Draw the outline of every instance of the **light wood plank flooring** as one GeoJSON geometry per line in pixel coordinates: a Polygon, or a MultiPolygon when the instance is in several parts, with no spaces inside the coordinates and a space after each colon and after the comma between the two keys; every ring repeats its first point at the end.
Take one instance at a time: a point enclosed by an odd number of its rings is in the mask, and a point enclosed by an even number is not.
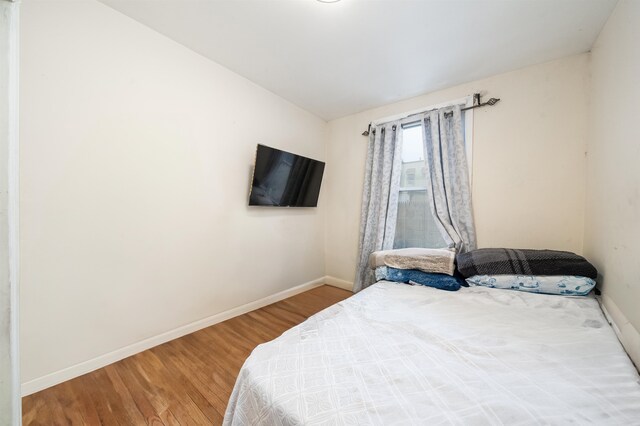
{"type": "Polygon", "coordinates": [[[216,425],[222,422],[228,399],[241,366],[254,347],[261,343],[271,340],[315,313],[350,296],[350,292],[325,285],[166,343],[85,375],[23,398],[23,425],[216,425]]]}

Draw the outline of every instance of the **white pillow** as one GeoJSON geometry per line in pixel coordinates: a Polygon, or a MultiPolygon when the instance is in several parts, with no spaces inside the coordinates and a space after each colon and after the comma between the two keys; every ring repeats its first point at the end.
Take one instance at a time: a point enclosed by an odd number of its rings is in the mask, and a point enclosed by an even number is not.
{"type": "Polygon", "coordinates": [[[469,284],[494,288],[515,290],[538,293],[565,295],[573,295],[582,296],[586,295],[594,288],[596,283],[593,279],[585,277],[560,275],[556,276],[508,275],[476,275],[466,279],[469,284]]]}

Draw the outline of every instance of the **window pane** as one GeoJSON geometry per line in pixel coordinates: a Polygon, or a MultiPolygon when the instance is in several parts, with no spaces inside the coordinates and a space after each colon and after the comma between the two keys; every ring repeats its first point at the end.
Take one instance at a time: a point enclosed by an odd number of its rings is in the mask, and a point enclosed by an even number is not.
{"type": "Polygon", "coordinates": [[[404,190],[400,191],[396,229],[394,241],[394,249],[412,247],[437,248],[447,247],[437,228],[430,207],[427,202],[426,190],[404,190]]]}
{"type": "Polygon", "coordinates": [[[403,129],[403,141],[402,164],[402,169],[400,187],[404,189],[409,188],[426,188],[426,169],[424,161],[424,150],[422,138],[422,128],[419,126],[403,129]]]}
{"type": "Polygon", "coordinates": [[[403,128],[403,148],[402,159],[403,163],[419,161],[424,161],[424,150],[422,136],[422,126],[413,126],[415,127],[403,128]]]}

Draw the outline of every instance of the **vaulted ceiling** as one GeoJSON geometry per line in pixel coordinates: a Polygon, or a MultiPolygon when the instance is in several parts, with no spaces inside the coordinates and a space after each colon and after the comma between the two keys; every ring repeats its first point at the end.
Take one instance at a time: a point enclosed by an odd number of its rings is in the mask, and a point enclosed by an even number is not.
{"type": "Polygon", "coordinates": [[[328,120],[443,88],[561,57],[588,51],[618,0],[342,0],[336,3],[323,3],[316,0],[100,0],[105,4],[146,25],[324,119],[328,120]]]}

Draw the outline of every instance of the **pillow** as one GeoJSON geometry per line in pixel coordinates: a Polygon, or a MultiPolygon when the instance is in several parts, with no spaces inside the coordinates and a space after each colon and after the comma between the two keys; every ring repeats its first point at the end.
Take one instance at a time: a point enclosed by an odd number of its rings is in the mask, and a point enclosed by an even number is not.
{"type": "Polygon", "coordinates": [[[458,269],[462,275],[468,278],[477,275],[522,275],[545,276],[579,276],[594,279],[598,276],[596,268],[583,257],[570,252],[549,250],[515,249],[497,248],[483,248],[457,255],[457,263],[458,269]]]}
{"type": "Polygon", "coordinates": [[[494,288],[516,290],[536,293],[583,296],[588,294],[595,287],[595,281],[587,277],[562,275],[556,276],[524,275],[477,275],[466,279],[469,284],[494,288]]]}
{"type": "Polygon", "coordinates": [[[422,285],[450,291],[454,291],[459,290],[464,281],[457,277],[444,274],[434,273],[428,273],[417,270],[409,269],[398,269],[390,267],[386,267],[386,280],[405,283],[422,285]]]}

